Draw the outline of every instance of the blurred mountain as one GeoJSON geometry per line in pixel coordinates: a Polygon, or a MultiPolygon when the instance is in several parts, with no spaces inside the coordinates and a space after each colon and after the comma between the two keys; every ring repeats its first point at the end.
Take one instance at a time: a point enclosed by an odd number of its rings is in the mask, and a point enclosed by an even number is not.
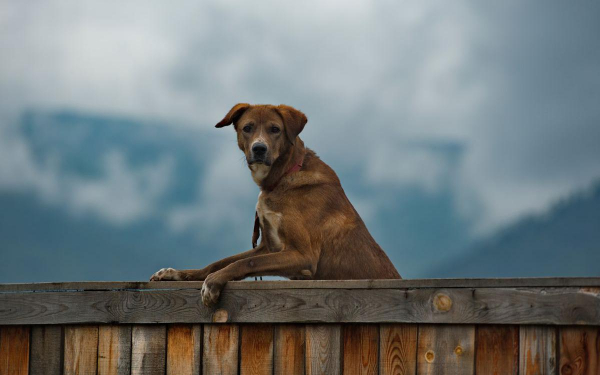
{"type": "Polygon", "coordinates": [[[575,195],[558,203],[544,215],[530,216],[522,219],[486,239],[479,241],[468,249],[465,255],[446,263],[429,273],[428,277],[525,277],[566,276],[600,276],[600,181],[588,190],[575,195]]]}
{"type": "MultiPolygon", "coordinates": [[[[24,114],[15,128],[22,147],[17,147],[13,162],[20,166],[9,175],[0,175],[0,282],[21,282],[87,280],[144,280],[161,267],[196,268],[232,254],[248,249],[258,188],[253,184],[243,163],[237,164],[237,151],[226,133],[170,125],[66,111],[50,113],[31,111],[24,114]],[[235,159],[220,165],[218,159],[235,155],[235,159]]],[[[474,244],[470,232],[473,224],[457,211],[457,194],[452,180],[461,161],[464,146],[452,142],[434,141],[399,145],[409,152],[424,152],[443,162],[446,175],[434,188],[415,185],[373,184],[361,168],[335,160],[325,160],[336,170],[348,195],[372,233],[405,278],[428,277],[464,277],[567,276],[600,275],[600,183],[589,190],[559,203],[544,215],[527,217],[474,244]]]]}
{"type": "MultiPolygon", "coordinates": [[[[210,126],[199,129],[70,111],[53,112],[29,111],[22,116],[15,127],[18,137],[13,141],[20,144],[17,176],[0,175],[0,282],[25,282],[81,280],[145,280],[160,267],[196,268],[249,248],[257,190],[242,162],[231,133],[217,132],[210,126]],[[217,159],[234,155],[233,160],[221,165],[217,159]]],[[[376,239],[381,244],[404,277],[421,277],[434,261],[455,255],[469,243],[469,223],[457,212],[452,180],[443,181],[435,188],[425,189],[415,185],[373,184],[361,169],[335,160],[326,160],[337,172],[347,193],[376,239]]],[[[449,176],[459,164],[464,147],[453,142],[433,141],[401,146],[430,154],[443,161],[449,176]]]]}
{"type": "MultiPolygon", "coordinates": [[[[17,129],[30,158],[24,169],[33,169],[32,176],[21,187],[0,189],[0,282],[27,282],[71,280],[145,280],[158,269],[164,267],[195,268],[219,258],[219,254],[205,249],[236,249],[236,238],[220,231],[203,237],[200,231],[185,230],[173,231],[168,224],[166,214],[171,210],[192,205],[197,201],[199,178],[207,167],[204,155],[213,152],[212,144],[198,131],[111,117],[68,112],[54,113],[29,112],[23,115],[17,129]],[[111,195],[134,199],[142,195],[147,198],[137,203],[111,201],[111,195]],[[157,194],[148,194],[154,184],[163,186],[157,194]],[[117,190],[138,189],[128,194],[117,190]],[[166,159],[168,168],[160,168],[166,159]],[[160,169],[163,175],[152,176],[160,169]],[[132,182],[131,176],[140,177],[132,182]]],[[[250,227],[253,213],[250,203],[248,218],[250,227]]]]}

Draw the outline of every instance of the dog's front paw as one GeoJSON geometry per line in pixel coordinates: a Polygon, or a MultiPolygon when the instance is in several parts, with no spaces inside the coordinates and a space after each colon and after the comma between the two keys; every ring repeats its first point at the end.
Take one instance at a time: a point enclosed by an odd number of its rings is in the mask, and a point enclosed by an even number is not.
{"type": "Polygon", "coordinates": [[[206,307],[210,307],[214,306],[218,301],[221,292],[226,282],[222,280],[217,276],[213,272],[213,274],[208,275],[203,284],[201,291],[202,301],[206,307]]]}
{"type": "Polygon", "coordinates": [[[172,268],[162,268],[151,276],[150,281],[178,281],[182,280],[181,276],[179,271],[172,268]]]}

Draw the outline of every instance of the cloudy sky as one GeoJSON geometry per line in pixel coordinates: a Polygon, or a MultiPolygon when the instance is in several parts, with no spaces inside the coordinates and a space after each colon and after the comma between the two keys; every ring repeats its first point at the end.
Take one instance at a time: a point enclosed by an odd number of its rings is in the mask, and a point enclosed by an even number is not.
{"type": "MultiPolygon", "coordinates": [[[[587,186],[600,176],[600,4],[590,1],[378,1],[297,1],[232,1],[130,2],[2,1],[0,11],[0,190],[29,186],[48,199],[68,200],[73,206],[99,212],[109,221],[123,224],[151,211],[171,162],[166,158],[143,170],[129,171],[116,154],[104,160],[108,177],[102,184],[71,180],[72,193],[61,197],[51,161],[33,167],[28,150],[11,126],[25,109],[48,110],[66,109],[159,122],[208,133],[216,151],[204,181],[203,194],[211,197],[209,203],[169,213],[170,223],[176,229],[209,212],[223,217],[212,225],[222,225],[238,216],[235,197],[247,195],[251,180],[243,171],[231,128],[218,131],[211,127],[237,102],[288,104],[303,110],[309,119],[302,139],[336,169],[356,170],[366,183],[380,188],[414,188],[433,193],[444,187],[453,190],[455,210],[473,223],[472,236],[485,234],[530,212],[543,212],[552,201],[587,186]],[[454,145],[462,150],[460,162],[452,166],[436,149],[436,145],[454,145]]],[[[354,202],[363,216],[375,215],[386,203],[376,198],[357,197],[354,202]]]]}

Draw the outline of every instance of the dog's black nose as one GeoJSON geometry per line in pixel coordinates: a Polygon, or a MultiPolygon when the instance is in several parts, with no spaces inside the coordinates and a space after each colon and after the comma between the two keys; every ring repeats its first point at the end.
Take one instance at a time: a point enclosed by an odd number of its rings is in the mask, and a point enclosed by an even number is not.
{"type": "Polygon", "coordinates": [[[267,147],[265,144],[261,143],[257,143],[252,146],[252,150],[253,154],[257,157],[263,156],[265,155],[267,151],[267,147]]]}

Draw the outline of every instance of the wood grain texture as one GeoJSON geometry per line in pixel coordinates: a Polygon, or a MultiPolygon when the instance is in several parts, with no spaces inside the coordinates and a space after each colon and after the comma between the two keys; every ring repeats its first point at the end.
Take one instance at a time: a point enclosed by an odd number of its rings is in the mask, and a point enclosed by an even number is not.
{"type": "MultiPolygon", "coordinates": [[[[315,323],[320,322],[393,323],[532,324],[595,325],[600,319],[600,294],[589,288],[525,289],[440,289],[428,288],[407,290],[393,289],[294,289],[272,290],[230,290],[223,293],[219,306],[220,311],[227,311],[228,322],[241,323],[315,323]],[[447,312],[437,308],[445,308],[439,303],[446,303],[447,312]]],[[[98,291],[39,293],[0,293],[0,305],[7,307],[0,311],[0,324],[59,324],[96,322],[101,323],[211,323],[216,309],[204,308],[197,290],[167,290],[121,291],[98,291]]]]}
{"type": "Polygon", "coordinates": [[[273,372],[273,353],[274,327],[269,324],[264,324],[256,325],[242,325],[241,332],[240,374],[245,375],[262,375],[260,374],[271,375],[273,372]]]}
{"type": "MultiPolygon", "coordinates": [[[[428,288],[505,288],[538,287],[600,287],[600,277],[567,277],[563,278],[547,277],[540,278],[484,278],[412,279],[390,280],[299,280],[289,281],[285,280],[271,281],[229,281],[224,290],[311,289],[332,289],[336,288],[345,289],[385,289],[428,288]]],[[[172,281],[150,282],[117,282],[61,282],[0,284],[0,292],[37,291],[55,291],[132,290],[165,289],[201,289],[204,281],[172,281]]]]}
{"type": "Polygon", "coordinates": [[[476,374],[481,375],[517,375],[519,368],[519,330],[517,326],[499,326],[495,325],[487,326],[482,325],[477,327],[476,342],[476,374]]]}
{"type": "Polygon", "coordinates": [[[380,344],[379,359],[380,374],[385,375],[412,375],[416,374],[417,334],[417,325],[397,324],[382,324],[380,327],[380,344]]]}
{"type": "Polygon", "coordinates": [[[29,371],[29,357],[30,331],[29,327],[17,327],[0,327],[0,375],[27,375],[29,371]]]}
{"type": "Polygon", "coordinates": [[[97,374],[98,326],[90,325],[83,325],[81,326],[66,326],[64,336],[64,375],[93,375],[97,374]]]}
{"type": "Polygon", "coordinates": [[[129,375],[131,370],[131,349],[132,327],[129,325],[105,325],[99,327],[98,356],[98,375],[129,375]]]}
{"type": "Polygon", "coordinates": [[[276,326],[275,330],[274,351],[274,374],[279,375],[296,375],[305,373],[305,327],[302,325],[291,325],[286,324],[276,326]]]}
{"type": "Polygon", "coordinates": [[[238,370],[238,354],[239,332],[239,326],[230,324],[205,324],[203,334],[203,351],[202,366],[203,374],[208,375],[218,375],[237,374],[238,370]]]}
{"type": "Polygon", "coordinates": [[[520,326],[520,341],[519,374],[524,375],[547,375],[556,374],[557,367],[556,346],[556,327],[530,326],[520,326]]]}
{"type": "Polygon", "coordinates": [[[560,337],[560,352],[559,375],[596,375],[600,374],[600,327],[562,327],[559,329],[560,337]]]}
{"type": "Polygon", "coordinates": [[[135,325],[132,329],[131,373],[133,375],[164,375],[165,371],[166,349],[166,325],[135,325]]]}
{"type": "Polygon", "coordinates": [[[341,365],[342,361],[341,354],[341,337],[342,333],[341,326],[337,324],[325,325],[310,324],[306,326],[306,340],[305,349],[306,375],[322,375],[337,374],[341,373],[341,365]]]}
{"type": "Polygon", "coordinates": [[[468,325],[420,325],[418,335],[417,364],[417,373],[421,375],[445,374],[446,375],[465,375],[474,374],[475,334],[475,327],[468,325]]]}
{"type": "Polygon", "coordinates": [[[167,375],[196,375],[200,373],[201,361],[202,326],[197,324],[193,325],[189,324],[176,324],[168,326],[167,339],[167,375]]]}
{"type": "Polygon", "coordinates": [[[360,324],[358,325],[351,324],[343,326],[343,370],[344,374],[378,374],[378,360],[379,330],[377,325],[367,324],[360,324]]]}
{"type": "Polygon", "coordinates": [[[32,326],[31,330],[30,373],[42,375],[60,375],[63,367],[63,326],[32,326]]]}

